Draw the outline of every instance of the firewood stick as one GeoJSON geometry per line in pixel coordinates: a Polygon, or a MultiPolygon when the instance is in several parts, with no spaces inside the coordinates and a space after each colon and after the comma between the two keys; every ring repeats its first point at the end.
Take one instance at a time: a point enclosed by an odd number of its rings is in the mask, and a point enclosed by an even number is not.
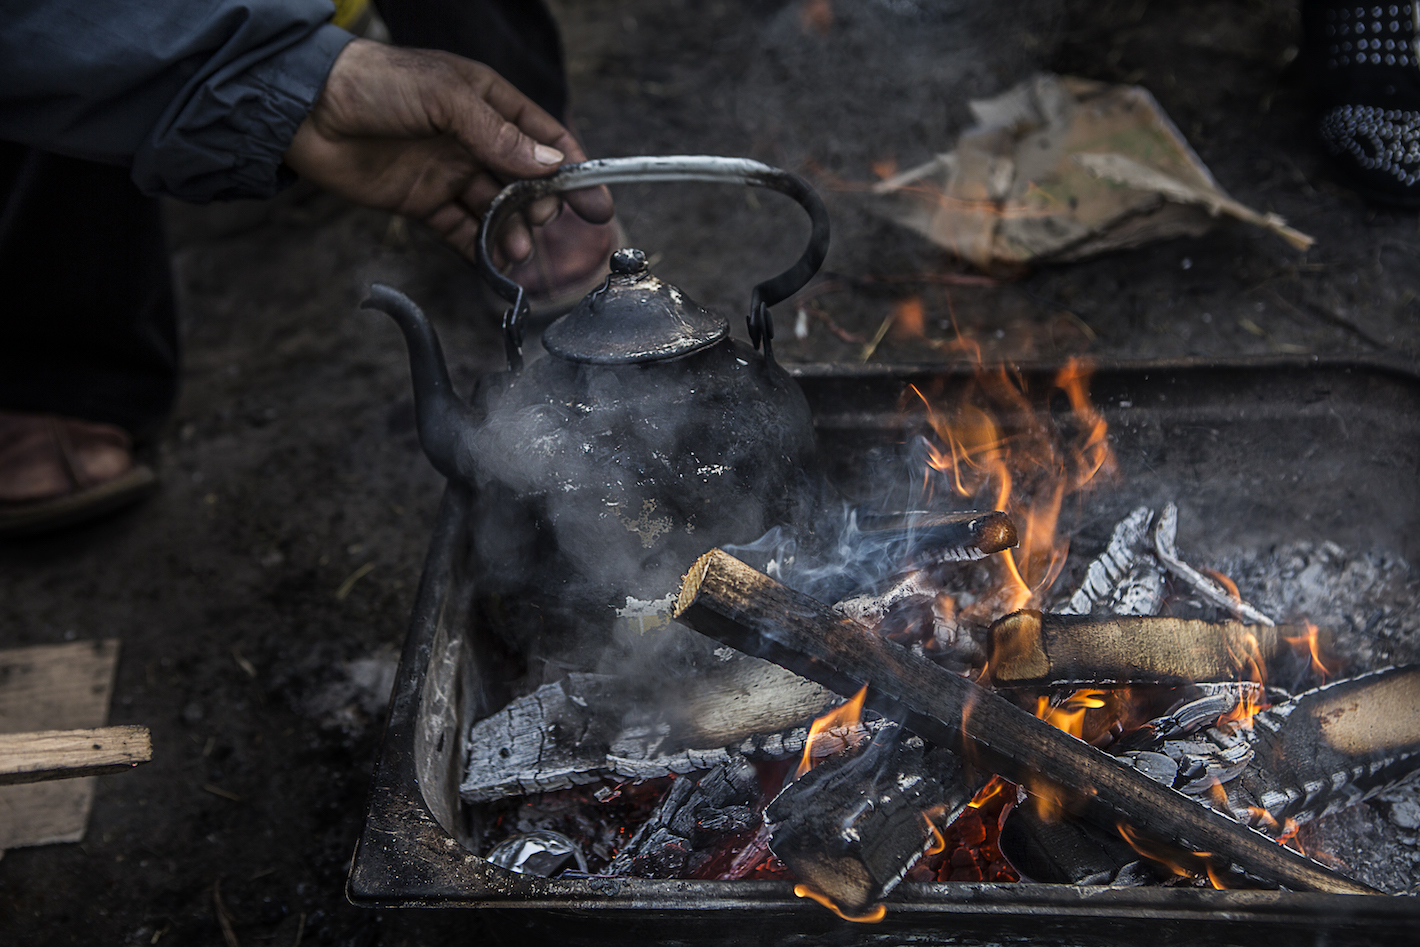
{"type": "Polygon", "coordinates": [[[706,635],[745,652],[765,658],[846,696],[868,686],[867,706],[925,738],[1028,788],[1044,780],[1080,801],[1085,817],[1108,829],[1123,821],[1145,835],[1233,864],[1255,876],[1295,890],[1358,894],[1375,892],[1277,844],[1272,839],[1159,784],[1108,755],[1034,717],[995,694],[835,614],[828,605],[790,589],[716,548],[700,558],[687,573],[677,602],[676,618],[706,635]]]}
{"type": "Polygon", "coordinates": [[[1307,629],[1267,625],[1246,625],[1235,622],[1218,623],[1165,617],[1125,616],[1091,618],[1024,610],[1001,617],[990,627],[987,668],[997,686],[1023,686],[1074,683],[1145,683],[1178,684],[1248,680],[1253,673],[1253,663],[1263,664],[1288,648],[1285,635],[1304,636],[1307,629]]]}
{"type": "Polygon", "coordinates": [[[0,786],[120,772],[152,760],[151,741],[148,728],[137,726],[118,726],[106,728],[26,732],[0,735],[0,786]]]}

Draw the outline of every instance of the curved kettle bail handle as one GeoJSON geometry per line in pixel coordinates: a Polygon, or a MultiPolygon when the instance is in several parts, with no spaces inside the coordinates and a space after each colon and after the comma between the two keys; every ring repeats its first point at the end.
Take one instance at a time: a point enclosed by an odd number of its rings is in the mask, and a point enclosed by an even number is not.
{"type": "Polygon", "coordinates": [[[566,166],[547,178],[522,180],[505,187],[494,199],[482,221],[477,243],[478,259],[487,281],[510,306],[502,322],[510,370],[522,368],[523,326],[529,311],[525,289],[494,267],[490,253],[491,237],[514,212],[541,197],[594,186],[627,183],[711,182],[758,186],[778,191],[794,199],[809,214],[812,230],[807,248],[792,268],[755,286],[747,319],[751,343],[772,360],[773,327],[769,307],[793,295],[813,277],[826,257],[830,234],[828,212],[816,192],[799,176],[749,159],[698,155],[598,159],[566,166]]]}

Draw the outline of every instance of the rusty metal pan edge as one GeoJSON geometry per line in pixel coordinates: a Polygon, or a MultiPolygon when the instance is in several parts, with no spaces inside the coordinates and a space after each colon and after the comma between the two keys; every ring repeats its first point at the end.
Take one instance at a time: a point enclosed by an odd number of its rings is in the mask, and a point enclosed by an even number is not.
{"type": "MultiPolygon", "coordinates": [[[[418,788],[413,757],[415,717],[429,667],[434,633],[453,583],[462,520],[472,499],[465,490],[451,485],[441,501],[403,652],[374,774],[365,825],[353,856],[346,895],[356,905],[372,907],[454,907],[543,911],[693,915],[732,908],[758,915],[819,917],[823,909],[792,896],[789,882],[658,881],[642,879],[592,879],[560,881],[511,875],[467,851],[437,823],[418,788]]],[[[925,920],[936,915],[988,915],[1176,921],[1227,918],[1243,922],[1388,929],[1420,923],[1420,898],[1322,895],[1272,891],[1223,891],[1153,888],[1120,889],[1028,884],[942,884],[902,884],[889,903],[892,914],[925,920]]],[[[1096,362],[1096,373],[1157,371],[1330,369],[1388,374],[1420,386],[1420,377],[1411,364],[1382,359],[1283,356],[1255,359],[1096,362]]],[[[869,379],[896,380],[916,375],[967,374],[971,365],[927,363],[882,365],[799,364],[786,367],[801,380],[869,379]]],[[[1058,371],[1060,363],[1019,364],[1021,371],[1058,371]]]]}

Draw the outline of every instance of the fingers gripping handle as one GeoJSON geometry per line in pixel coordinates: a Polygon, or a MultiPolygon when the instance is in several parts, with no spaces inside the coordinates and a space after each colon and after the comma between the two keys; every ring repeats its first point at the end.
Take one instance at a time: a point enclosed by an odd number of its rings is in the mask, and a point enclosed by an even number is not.
{"type": "Polygon", "coordinates": [[[828,213],[817,193],[800,176],[748,159],[711,156],[666,156],[598,159],[564,167],[551,177],[514,182],[497,195],[484,216],[478,238],[478,258],[486,280],[510,306],[502,320],[509,367],[515,371],[522,367],[523,326],[528,315],[526,290],[494,267],[490,251],[493,237],[513,213],[541,197],[599,185],[695,181],[765,187],[785,194],[800,204],[809,215],[812,229],[807,249],[790,269],[754,287],[747,323],[752,344],[772,360],[773,327],[769,307],[793,295],[813,277],[826,257],[830,236],[828,213]]]}

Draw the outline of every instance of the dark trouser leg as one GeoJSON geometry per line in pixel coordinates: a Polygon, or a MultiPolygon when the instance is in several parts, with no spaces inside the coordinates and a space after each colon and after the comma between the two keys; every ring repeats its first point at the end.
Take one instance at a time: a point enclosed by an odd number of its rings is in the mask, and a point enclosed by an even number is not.
{"type": "Polygon", "coordinates": [[[178,340],[172,283],[158,202],[142,195],[130,181],[128,169],[45,153],[0,141],[0,337],[0,408],[61,415],[118,425],[138,434],[152,432],[167,418],[178,384],[178,340]]]}
{"type": "Polygon", "coordinates": [[[564,119],[567,104],[567,89],[560,36],[555,19],[540,0],[376,0],[376,7],[398,46],[444,50],[489,65],[555,118],[564,119]]]}

